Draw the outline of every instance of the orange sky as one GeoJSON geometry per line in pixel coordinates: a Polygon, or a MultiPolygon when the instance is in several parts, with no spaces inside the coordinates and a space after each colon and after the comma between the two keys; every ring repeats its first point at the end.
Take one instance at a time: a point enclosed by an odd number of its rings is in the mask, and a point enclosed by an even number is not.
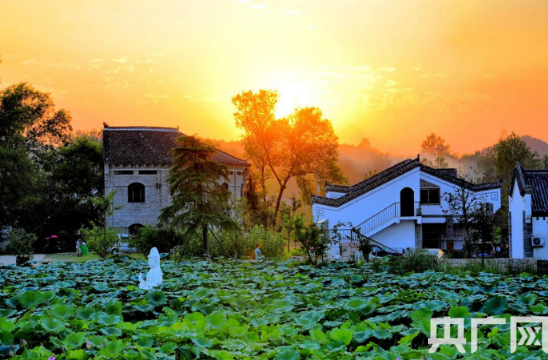
{"type": "Polygon", "coordinates": [[[71,0],[0,0],[0,53],[4,62],[0,65],[1,87],[26,80],[39,89],[50,92],[57,105],[71,111],[75,129],[101,128],[103,120],[112,125],[180,126],[181,131],[210,138],[237,139],[239,134],[234,125],[231,96],[248,89],[277,88],[282,95],[279,112],[282,116],[296,106],[319,106],[333,123],[341,142],[357,144],[362,137],[368,137],[375,148],[402,154],[416,154],[423,139],[431,132],[441,135],[459,152],[472,151],[496,142],[502,130],[548,139],[548,1],[540,0],[337,0],[271,1],[263,0],[122,0],[75,1],[71,0]]]}

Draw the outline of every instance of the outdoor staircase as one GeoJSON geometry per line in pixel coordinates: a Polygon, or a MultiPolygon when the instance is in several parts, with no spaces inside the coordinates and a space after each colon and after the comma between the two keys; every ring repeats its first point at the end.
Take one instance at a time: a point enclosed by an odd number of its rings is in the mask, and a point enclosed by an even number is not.
{"type": "MultiPolygon", "coordinates": [[[[356,226],[344,229],[339,228],[328,230],[330,233],[329,235],[331,239],[338,243],[367,241],[372,245],[376,246],[385,251],[392,254],[402,254],[397,250],[389,247],[371,238],[371,236],[392,225],[401,221],[401,207],[399,202],[395,202],[356,226]]],[[[407,216],[414,217],[417,210],[413,209],[413,214],[407,216]]]]}
{"type": "Polygon", "coordinates": [[[355,229],[359,229],[359,232],[365,236],[371,236],[383,229],[395,223],[399,222],[400,214],[400,204],[401,203],[397,202],[390,205],[376,214],[372,216],[363,222],[354,227],[355,229]]]}
{"type": "Polygon", "coordinates": [[[326,230],[330,233],[328,235],[331,240],[338,244],[345,243],[358,243],[362,241],[368,242],[372,246],[376,246],[381,249],[391,254],[397,255],[402,253],[397,250],[387,246],[381,243],[370,237],[364,235],[359,232],[356,228],[346,229],[337,228],[337,229],[326,230]]]}

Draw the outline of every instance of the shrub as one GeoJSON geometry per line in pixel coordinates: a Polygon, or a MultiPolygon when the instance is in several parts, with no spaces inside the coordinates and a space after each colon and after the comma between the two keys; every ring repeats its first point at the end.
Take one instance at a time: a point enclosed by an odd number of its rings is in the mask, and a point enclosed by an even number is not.
{"type": "Polygon", "coordinates": [[[285,244],[285,240],[282,234],[275,232],[272,230],[267,230],[262,226],[256,226],[246,235],[247,242],[250,246],[250,249],[253,250],[257,244],[261,244],[261,252],[262,256],[266,258],[277,259],[282,259],[284,255],[285,244]]]}
{"type": "Polygon", "coordinates": [[[83,239],[86,243],[90,251],[94,252],[103,259],[106,259],[109,255],[109,251],[120,241],[118,235],[118,229],[108,228],[98,226],[92,222],[92,229],[82,228],[80,229],[80,233],[83,237],[83,239]]]}
{"type": "Polygon", "coordinates": [[[388,271],[397,274],[403,274],[411,272],[416,272],[416,273],[428,271],[440,271],[442,266],[439,264],[438,257],[427,252],[421,249],[411,249],[402,256],[395,257],[390,257],[388,261],[388,271]]]}
{"type": "Polygon", "coordinates": [[[33,248],[34,244],[37,240],[37,236],[34,234],[25,232],[25,230],[21,229],[10,229],[7,234],[7,238],[9,241],[6,247],[6,253],[11,255],[15,255],[19,257],[24,257],[29,259],[27,260],[32,260],[33,256],[33,248]]]}
{"type": "Polygon", "coordinates": [[[146,255],[148,254],[151,248],[156,247],[160,253],[171,253],[175,247],[184,243],[184,237],[181,233],[170,227],[162,227],[158,228],[151,225],[146,225],[138,231],[136,235],[129,240],[131,246],[135,247],[139,253],[146,255]]]}

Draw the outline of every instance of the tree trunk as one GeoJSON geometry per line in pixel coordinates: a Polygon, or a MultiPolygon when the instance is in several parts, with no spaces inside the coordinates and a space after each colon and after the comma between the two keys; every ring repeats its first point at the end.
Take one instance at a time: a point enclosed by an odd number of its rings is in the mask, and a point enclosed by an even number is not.
{"type": "Polygon", "coordinates": [[[203,245],[204,255],[206,259],[209,259],[210,255],[209,253],[208,238],[208,230],[207,226],[204,225],[202,228],[202,235],[203,245]]]}
{"type": "Polygon", "coordinates": [[[261,183],[262,191],[263,203],[266,203],[267,190],[266,187],[265,170],[263,168],[261,171],[261,183]]]}
{"type": "Polygon", "coordinates": [[[284,192],[286,188],[287,181],[282,185],[281,185],[277,199],[275,209],[274,217],[273,222],[275,228],[277,221],[277,217],[281,203],[281,202],[283,195],[284,192]]]}

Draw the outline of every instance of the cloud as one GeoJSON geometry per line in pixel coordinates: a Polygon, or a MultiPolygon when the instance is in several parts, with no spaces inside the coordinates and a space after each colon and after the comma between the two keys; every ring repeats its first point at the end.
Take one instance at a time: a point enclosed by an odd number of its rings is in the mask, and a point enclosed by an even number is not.
{"type": "Polygon", "coordinates": [[[246,5],[251,8],[260,10],[265,9],[268,7],[264,4],[249,4],[251,5],[246,5]]]}
{"type": "Polygon", "coordinates": [[[299,10],[285,10],[284,12],[283,10],[284,14],[285,14],[289,16],[302,16],[302,12],[299,10]]]}
{"type": "Polygon", "coordinates": [[[75,65],[71,63],[58,63],[50,61],[45,61],[43,64],[43,66],[56,68],[63,68],[75,70],[79,70],[81,69],[80,65],[75,65]]]}
{"type": "Polygon", "coordinates": [[[235,2],[240,3],[244,3],[246,4],[252,2],[249,0],[234,0],[235,2]]]}
{"type": "Polygon", "coordinates": [[[130,71],[128,72],[132,72],[136,69],[133,66],[129,65],[128,66],[116,67],[118,68],[111,69],[107,71],[107,74],[118,74],[120,71],[125,70],[130,71]]]}
{"type": "Polygon", "coordinates": [[[379,70],[386,72],[393,72],[397,69],[394,67],[383,67],[379,70]]]}
{"type": "Polygon", "coordinates": [[[167,98],[170,96],[167,94],[152,94],[148,93],[144,95],[145,97],[157,99],[163,98],[167,98]]]}
{"type": "Polygon", "coordinates": [[[447,73],[443,73],[440,72],[436,73],[431,73],[433,74],[428,73],[420,76],[423,78],[436,77],[440,78],[444,78],[448,77],[448,75],[447,73]]]}
{"type": "Polygon", "coordinates": [[[226,94],[222,95],[221,95],[214,93],[206,96],[199,96],[197,97],[191,94],[183,95],[181,95],[181,97],[189,101],[194,102],[204,102],[208,103],[221,102],[225,102],[231,98],[226,94]]]}
{"type": "Polygon", "coordinates": [[[165,55],[162,53],[153,53],[151,54],[152,56],[161,57],[165,55]]]}
{"type": "Polygon", "coordinates": [[[316,26],[312,25],[308,25],[310,26],[307,26],[307,28],[312,30],[316,29],[316,26]]]}
{"type": "Polygon", "coordinates": [[[94,63],[103,62],[105,61],[102,59],[90,59],[90,62],[94,63]]]}
{"type": "Polygon", "coordinates": [[[32,59],[27,59],[21,62],[23,63],[20,64],[25,65],[34,65],[39,63],[34,59],[30,58],[32,59]]]}
{"type": "Polygon", "coordinates": [[[112,61],[121,63],[125,63],[129,61],[129,59],[125,56],[121,56],[121,57],[113,59],[112,60],[112,61]]]}

